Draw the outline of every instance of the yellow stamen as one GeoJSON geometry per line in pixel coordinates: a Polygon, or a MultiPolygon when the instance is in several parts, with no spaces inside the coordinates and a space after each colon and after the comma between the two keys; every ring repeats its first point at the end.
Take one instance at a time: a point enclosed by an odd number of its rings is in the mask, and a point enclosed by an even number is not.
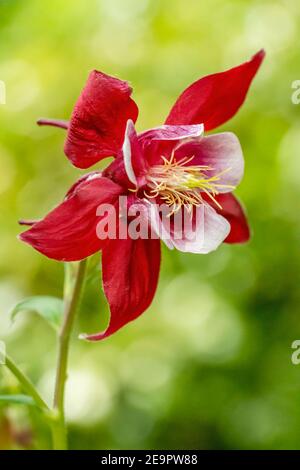
{"type": "Polygon", "coordinates": [[[220,189],[235,189],[230,185],[219,184],[220,178],[224,173],[230,170],[230,168],[212,176],[208,176],[208,173],[214,170],[212,167],[204,165],[187,165],[193,160],[194,156],[189,157],[185,157],[178,161],[176,159],[173,151],[169,160],[162,155],[163,164],[153,166],[147,176],[148,184],[150,188],[150,193],[145,193],[146,197],[151,198],[155,198],[159,196],[172,210],[170,214],[171,215],[179,211],[183,205],[188,211],[192,211],[193,207],[205,203],[201,194],[203,192],[221,209],[223,208],[216,199],[220,189]]]}

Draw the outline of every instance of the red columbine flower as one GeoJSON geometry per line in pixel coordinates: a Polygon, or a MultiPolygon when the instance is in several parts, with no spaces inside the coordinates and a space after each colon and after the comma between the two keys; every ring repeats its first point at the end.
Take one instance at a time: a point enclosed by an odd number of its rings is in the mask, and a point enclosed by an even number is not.
{"type": "Polygon", "coordinates": [[[137,134],[134,127],[138,114],[138,107],[131,98],[131,90],[128,83],[96,71],[91,73],[75,107],[70,122],[49,120],[40,120],[39,124],[49,124],[68,129],[64,152],[76,167],[86,168],[109,156],[114,156],[115,160],[102,173],[95,171],[84,176],[72,186],[63,202],[53,210],[43,219],[21,234],[20,238],[48,257],[61,261],[74,261],[83,259],[102,249],[102,270],[104,290],[110,306],[110,323],[105,332],[89,336],[93,340],[102,339],[110,335],[145,311],[152,301],[157,285],[160,263],[160,239],[117,239],[101,240],[97,237],[96,228],[99,221],[96,212],[99,205],[108,203],[118,207],[119,196],[127,194],[129,203],[150,209],[149,225],[157,233],[164,234],[164,223],[153,202],[162,202],[170,208],[171,238],[162,237],[169,247],[196,253],[207,253],[215,249],[224,241],[228,243],[240,243],[249,240],[249,229],[245,215],[240,204],[231,192],[243,177],[243,158],[239,142],[235,135],[227,132],[203,137],[203,131],[209,131],[224,123],[235,114],[244,101],[249,87],[264,57],[264,51],[260,51],[249,61],[227,71],[207,76],[195,82],[182,93],[171,110],[163,126],[137,134]],[[181,239],[177,239],[173,221],[177,212],[182,209],[188,209],[192,215],[192,221],[198,215],[203,236],[196,240],[191,240],[188,233],[184,233],[181,239]]]}

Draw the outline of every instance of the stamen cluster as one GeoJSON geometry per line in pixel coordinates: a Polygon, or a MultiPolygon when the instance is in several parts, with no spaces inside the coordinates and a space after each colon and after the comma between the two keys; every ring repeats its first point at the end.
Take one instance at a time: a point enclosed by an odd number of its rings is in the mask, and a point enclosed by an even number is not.
{"type": "Polygon", "coordinates": [[[222,208],[214,196],[219,194],[220,189],[231,189],[231,185],[224,185],[219,183],[221,175],[230,170],[229,169],[209,177],[209,172],[214,171],[214,168],[204,165],[190,165],[195,156],[185,157],[177,161],[173,152],[170,158],[162,157],[163,164],[153,166],[148,172],[147,179],[150,190],[146,195],[149,199],[159,197],[171,208],[171,215],[177,212],[184,206],[188,211],[192,211],[193,207],[205,203],[201,193],[205,193],[221,210],[222,208]]]}

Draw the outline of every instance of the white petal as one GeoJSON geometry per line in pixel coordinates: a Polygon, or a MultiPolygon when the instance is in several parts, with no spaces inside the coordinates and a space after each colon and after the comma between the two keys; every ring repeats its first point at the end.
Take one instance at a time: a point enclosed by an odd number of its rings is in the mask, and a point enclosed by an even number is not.
{"type": "Polygon", "coordinates": [[[135,129],[132,120],[128,120],[126,126],[125,137],[122,149],[123,150],[124,164],[127,175],[129,179],[133,184],[137,185],[137,182],[136,177],[133,170],[132,161],[132,157],[131,138],[135,133],[135,129]]]}
{"type": "Polygon", "coordinates": [[[214,210],[210,205],[203,204],[196,208],[196,226],[194,226],[192,231],[191,227],[185,228],[185,232],[181,239],[172,238],[172,243],[179,251],[202,254],[206,254],[217,249],[222,242],[226,239],[230,231],[230,225],[228,221],[214,210]]]}
{"type": "Polygon", "coordinates": [[[216,187],[220,193],[231,192],[240,182],[244,173],[244,160],[242,150],[238,138],[232,133],[226,132],[205,136],[197,141],[191,141],[180,146],[176,153],[177,159],[186,156],[195,156],[189,165],[201,165],[209,167],[213,169],[206,172],[208,177],[219,176],[216,187]]]}
{"type": "Polygon", "coordinates": [[[164,225],[159,213],[159,207],[156,203],[152,203],[145,198],[144,203],[148,210],[149,221],[150,223],[151,229],[157,236],[159,238],[164,242],[169,249],[173,249],[174,247],[171,239],[170,232],[164,225]]]}
{"type": "Polygon", "coordinates": [[[152,140],[165,140],[169,141],[176,140],[182,141],[187,140],[194,138],[200,137],[204,132],[204,124],[193,124],[191,125],[163,125],[155,128],[149,129],[138,135],[141,140],[147,139],[152,140]]]}

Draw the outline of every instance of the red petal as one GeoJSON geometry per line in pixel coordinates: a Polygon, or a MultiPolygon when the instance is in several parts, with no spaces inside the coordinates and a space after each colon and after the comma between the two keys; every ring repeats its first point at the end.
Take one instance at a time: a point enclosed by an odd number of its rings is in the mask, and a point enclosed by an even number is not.
{"type": "Polygon", "coordinates": [[[68,157],[75,166],[81,168],[87,168],[104,158],[110,156],[116,156],[120,150],[123,142],[127,120],[131,119],[135,122],[138,115],[138,109],[136,104],[130,97],[132,90],[127,82],[118,79],[97,71],[93,71],[89,76],[87,83],[80,96],[75,106],[71,119],[69,127],[68,134],[65,144],[65,152],[68,157]]]}
{"type": "Polygon", "coordinates": [[[125,169],[124,162],[123,154],[121,154],[116,158],[114,159],[108,167],[103,170],[103,176],[108,178],[114,181],[118,184],[122,186],[127,189],[129,188],[133,188],[133,186],[128,177],[125,169]]]}
{"type": "Polygon", "coordinates": [[[102,173],[98,171],[94,171],[86,174],[85,174],[76,181],[69,189],[65,197],[68,198],[72,196],[82,185],[83,182],[84,184],[87,180],[89,181],[93,179],[100,178],[102,177],[102,173]]]}
{"type": "Polygon", "coordinates": [[[139,316],[148,308],[151,303],[156,290],[158,279],[160,263],[160,241],[156,239],[143,240],[143,239],[132,240],[129,238],[125,240],[109,240],[103,249],[102,255],[103,283],[105,294],[109,302],[111,315],[109,325],[105,332],[91,335],[85,337],[90,340],[100,340],[109,336],[131,321],[135,319],[139,316]]]}
{"type": "Polygon", "coordinates": [[[206,131],[213,129],[227,121],[236,113],[245,100],[249,87],[261,64],[266,54],[262,49],[248,61],[238,66],[224,72],[213,74],[200,79],[187,88],[179,97],[166,120],[166,124],[188,124],[203,123],[206,131]]]}
{"type": "Polygon", "coordinates": [[[248,241],[250,237],[250,230],[244,210],[237,198],[231,193],[227,193],[225,194],[220,194],[216,197],[217,201],[221,204],[222,210],[214,206],[221,215],[228,220],[231,226],[231,230],[228,236],[225,240],[226,243],[234,244],[237,243],[244,243],[248,241]]]}
{"type": "Polygon", "coordinates": [[[103,241],[98,238],[96,232],[96,227],[100,219],[96,215],[96,211],[99,204],[108,203],[114,203],[123,189],[108,179],[100,177],[91,179],[80,183],[64,201],[47,215],[44,219],[34,224],[31,228],[20,235],[20,239],[48,257],[61,261],[74,261],[83,259],[100,250],[103,245],[103,241]]]}

